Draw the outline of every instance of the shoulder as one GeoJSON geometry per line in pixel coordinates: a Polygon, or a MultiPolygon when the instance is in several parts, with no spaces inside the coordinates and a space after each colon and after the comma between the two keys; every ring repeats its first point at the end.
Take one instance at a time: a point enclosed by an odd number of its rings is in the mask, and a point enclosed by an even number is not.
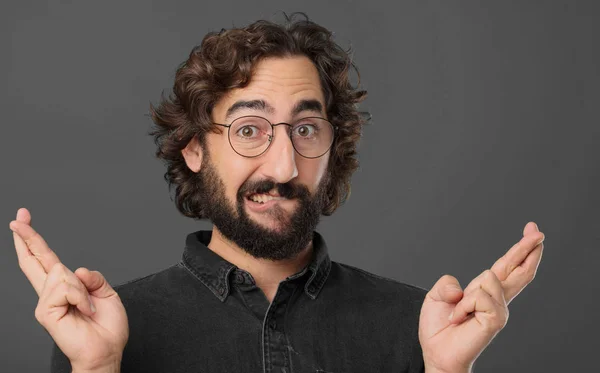
{"type": "Polygon", "coordinates": [[[418,286],[408,283],[381,276],[350,265],[333,261],[328,281],[337,293],[355,300],[363,300],[367,301],[372,300],[378,303],[381,302],[391,305],[399,305],[404,309],[409,308],[420,309],[428,290],[418,286]]]}
{"type": "Polygon", "coordinates": [[[177,271],[177,267],[181,264],[176,263],[155,272],[147,274],[127,280],[124,282],[118,283],[113,285],[113,287],[117,292],[122,293],[120,292],[126,293],[134,289],[138,289],[141,287],[154,287],[158,285],[163,285],[164,283],[163,279],[171,273],[177,271]]]}
{"type": "Polygon", "coordinates": [[[372,273],[360,268],[343,263],[332,261],[332,266],[330,275],[341,277],[341,279],[348,280],[354,285],[358,285],[362,287],[382,289],[384,291],[398,291],[406,293],[409,296],[419,298],[424,298],[428,290],[413,284],[407,283],[372,273]]]}
{"type": "Polygon", "coordinates": [[[120,283],[112,285],[126,307],[155,301],[161,303],[169,300],[175,296],[180,296],[188,289],[195,287],[195,282],[193,277],[180,261],[161,270],[120,283]]]}

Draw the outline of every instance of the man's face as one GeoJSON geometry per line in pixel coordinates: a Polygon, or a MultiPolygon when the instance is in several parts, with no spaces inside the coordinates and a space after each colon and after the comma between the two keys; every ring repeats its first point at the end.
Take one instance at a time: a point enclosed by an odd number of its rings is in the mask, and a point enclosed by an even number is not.
{"type": "MultiPolygon", "coordinates": [[[[329,157],[329,152],[316,159],[304,158],[295,152],[288,134],[290,127],[283,125],[274,127],[272,143],[266,152],[254,158],[243,157],[234,151],[229,142],[227,128],[221,134],[207,133],[204,148],[195,152],[184,152],[186,161],[192,170],[198,171],[207,215],[223,235],[254,256],[273,260],[290,258],[305,248],[312,238],[312,232],[318,223],[322,208],[321,204],[326,179],[325,175],[329,157]]],[[[213,110],[213,122],[227,124],[242,116],[253,115],[261,116],[273,123],[285,122],[290,123],[303,117],[316,116],[327,118],[324,110],[325,104],[317,70],[307,57],[266,58],[257,64],[250,84],[246,88],[232,90],[216,104],[213,110]],[[319,104],[305,104],[302,111],[295,110],[301,102],[315,102],[319,104]],[[265,105],[239,105],[243,102],[261,102],[265,105]]]]}

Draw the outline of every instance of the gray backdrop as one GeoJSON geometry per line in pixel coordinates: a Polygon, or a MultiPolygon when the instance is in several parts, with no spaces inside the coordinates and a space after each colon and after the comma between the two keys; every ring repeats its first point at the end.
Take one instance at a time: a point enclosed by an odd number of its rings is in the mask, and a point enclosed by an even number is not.
{"type": "Polygon", "coordinates": [[[162,90],[170,91],[176,67],[208,31],[243,25],[260,18],[282,20],[280,12],[305,11],[314,20],[333,30],[340,45],[354,47],[354,59],[362,74],[362,86],[371,93],[362,108],[373,113],[374,124],[365,129],[360,148],[361,169],[354,175],[351,199],[331,217],[324,219],[319,229],[328,241],[333,259],[428,289],[445,272],[456,276],[464,287],[520,239],[525,223],[534,220],[546,234],[545,251],[535,281],[510,304],[510,322],[475,364],[478,372],[577,372],[597,368],[598,302],[599,226],[600,153],[599,108],[600,91],[599,6],[593,1],[327,1],[264,1],[260,6],[251,1],[165,1],[94,1],[3,2],[0,9],[0,106],[1,110],[0,155],[2,169],[0,203],[2,259],[0,263],[1,372],[47,371],[52,341],[33,316],[38,298],[18,266],[8,224],[20,206],[31,209],[34,226],[72,270],[82,266],[99,270],[114,284],[162,269],[180,259],[186,233],[211,227],[179,215],[168,194],[161,163],[153,158],[154,145],[147,133],[150,123],[147,113],[150,102],[157,103],[162,90]]]}

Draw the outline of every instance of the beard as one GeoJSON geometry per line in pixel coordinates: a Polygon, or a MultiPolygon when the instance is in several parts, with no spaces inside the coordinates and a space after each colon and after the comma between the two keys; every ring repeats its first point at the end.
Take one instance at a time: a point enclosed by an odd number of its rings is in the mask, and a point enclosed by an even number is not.
{"type": "Polygon", "coordinates": [[[263,259],[274,260],[292,259],[305,249],[312,239],[314,230],[319,222],[324,204],[325,187],[327,183],[327,175],[322,179],[313,196],[306,186],[289,182],[282,184],[271,180],[247,181],[242,184],[238,191],[235,206],[230,203],[225,194],[225,185],[209,158],[204,154],[203,166],[198,174],[198,189],[200,194],[197,198],[203,211],[203,216],[211,220],[225,238],[234,243],[253,257],[263,259]],[[276,203],[269,212],[263,212],[276,221],[278,229],[267,228],[255,221],[249,216],[244,207],[247,196],[251,193],[265,193],[274,189],[278,191],[279,195],[288,199],[296,199],[298,203],[294,212],[289,213],[276,203]]]}

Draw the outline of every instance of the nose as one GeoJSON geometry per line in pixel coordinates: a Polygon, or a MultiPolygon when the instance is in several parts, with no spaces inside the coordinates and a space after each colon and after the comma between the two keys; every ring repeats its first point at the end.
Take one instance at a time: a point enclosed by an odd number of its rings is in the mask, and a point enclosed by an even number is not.
{"type": "Polygon", "coordinates": [[[285,183],[298,176],[298,171],[295,159],[296,154],[290,136],[290,128],[286,125],[279,125],[274,128],[272,142],[266,154],[265,161],[261,167],[263,175],[279,183],[285,183]]]}

